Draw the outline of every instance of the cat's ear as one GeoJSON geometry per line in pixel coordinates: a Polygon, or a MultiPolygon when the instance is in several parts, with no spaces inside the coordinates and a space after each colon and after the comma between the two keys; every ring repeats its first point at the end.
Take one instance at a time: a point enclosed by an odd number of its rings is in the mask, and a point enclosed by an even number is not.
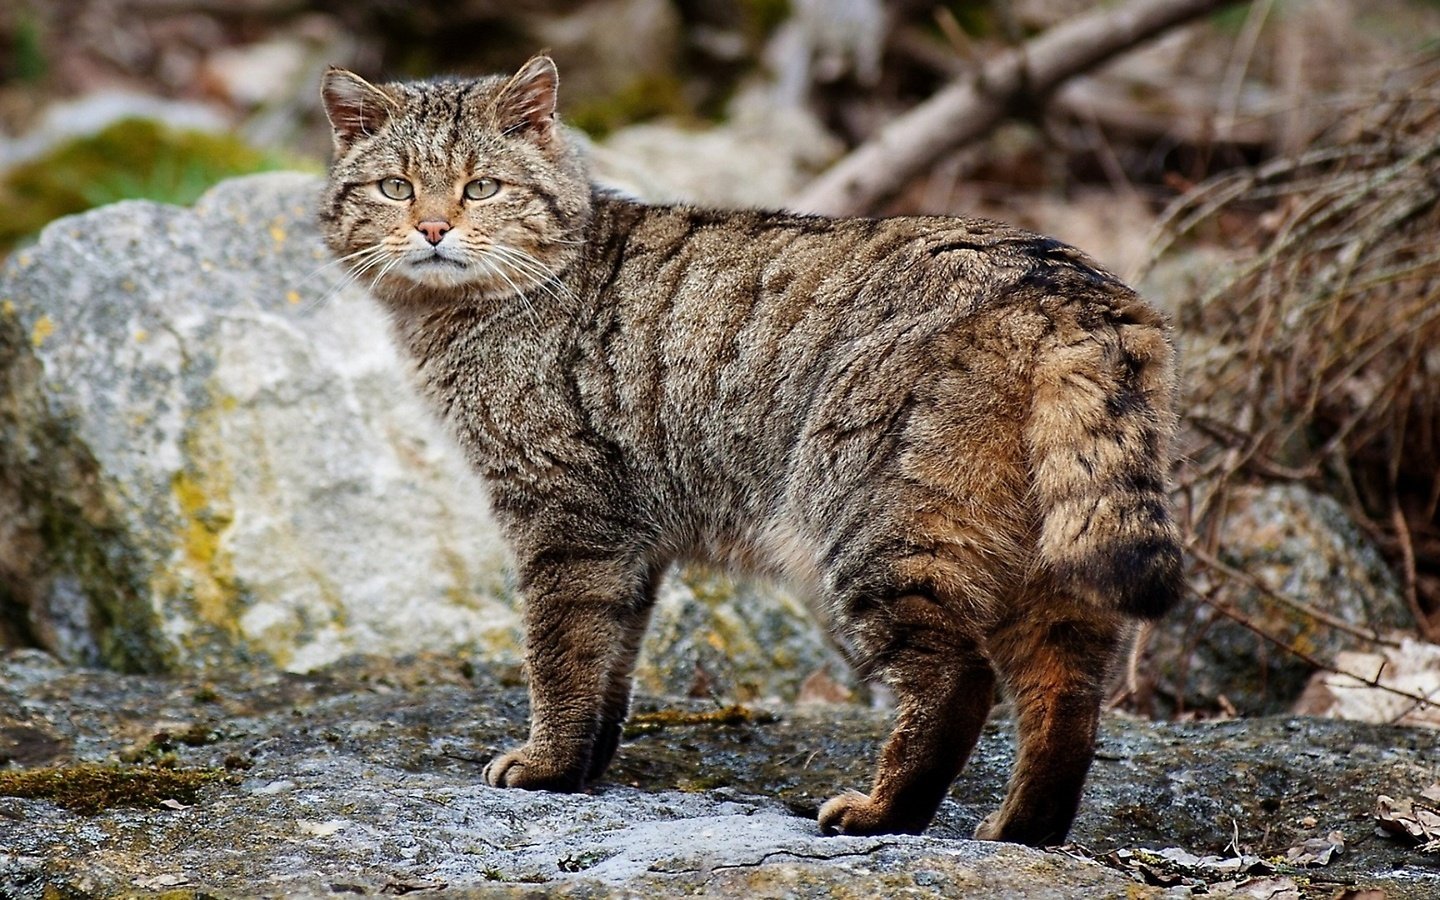
{"type": "Polygon", "coordinates": [[[509,134],[528,133],[543,142],[548,142],[554,132],[558,82],[558,69],[550,57],[541,55],[531,58],[502,88],[496,106],[497,122],[502,132],[509,134]]]}
{"type": "Polygon", "coordinates": [[[325,73],[322,83],[322,94],[324,109],[333,129],[338,151],[346,149],[360,136],[376,132],[397,108],[397,100],[381,88],[373,85],[354,73],[332,65],[325,73]]]}

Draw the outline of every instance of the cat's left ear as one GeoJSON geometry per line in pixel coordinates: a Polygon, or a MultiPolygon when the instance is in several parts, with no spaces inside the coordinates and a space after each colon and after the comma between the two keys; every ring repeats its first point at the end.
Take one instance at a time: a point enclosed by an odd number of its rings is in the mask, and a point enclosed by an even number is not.
{"type": "Polygon", "coordinates": [[[501,91],[496,110],[499,128],[506,134],[528,133],[546,143],[554,134],[558,84],[558,68],[549,56],[532,57],[510,80],[501,91]]]}
{"type": "Polygon", "coordinates": [[[397,109],[397,103],[394,97],[350,71],[332,66],[326,71],[322,83],[322,95],[325,111],[334,131],[337,152],[344,152],[358,137],[377,132],[397,109]]]}

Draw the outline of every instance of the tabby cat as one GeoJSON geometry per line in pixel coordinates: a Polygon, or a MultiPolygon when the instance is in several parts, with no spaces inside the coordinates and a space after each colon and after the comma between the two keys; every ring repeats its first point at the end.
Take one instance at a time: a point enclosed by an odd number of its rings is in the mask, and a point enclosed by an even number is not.
{"type": "Polygon", "coordinates": [[[1062,841],[1075,815],[1091,759],[1106,676],[1133,620],[1164,614],[1183,588],[1179,535],[1166,506],[1174,358],[1163,318],[1087,256],[1054,240],[985,220],[932,217],[834,219],[785,213],[648,205],[592,186],[584,160],[556,118],[558,72],[550,58],[535,57],[514,76],[373,85],[340,68],[325,74],[322,98],[334,131],[335,156],[319,215],[329,247],[372,282],[426,396],[486,483],[492,508],[513,553],[524,598],[532,724],[528,743],[489,762],[482,777],[493,786],[575,792],[602,776],[617,749],[630,699],[633,667],[661,577],[674,560],[701,559],[782,580],[805,594],[864,677],[880,678],[894,690],[898,716],[868,794],[848,791],[823,804],[818,821],[827,833],[922,832],[967,758],[991,709],[997,676],[1014,700],[1019,754],[1006,799],[978,828],[978,837],[1040,845],[1062,841]]]}

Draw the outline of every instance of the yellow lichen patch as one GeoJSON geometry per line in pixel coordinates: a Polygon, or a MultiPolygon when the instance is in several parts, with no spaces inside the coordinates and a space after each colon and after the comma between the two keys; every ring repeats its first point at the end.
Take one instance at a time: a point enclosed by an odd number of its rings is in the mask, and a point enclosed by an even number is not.
{"type": "Polygon", "coordinates": [[[133,335],[133,339],[138,343],[143,343],[148,340],[149,335],[147,330],[143,329],[136,329],[133,335]]]}
{"type": "Polygon", "coordinates": [[[53,334],[54,330],[54,322],[47,316],[42,315],[35,322],[32,328],[31,337],[31,342],[33,347],[38,349],[49,336],[53,334]]]}
{"type": "Polygon", "coordinates": [[[271,237],[278,245],[286,241],[287,233],[282,223],[284,221],[278,218],[271,223],[268,230],[271,237]]]}
{"type": "Polygon", "coordinates": [[[291,305],[295,305],[299,304],[301,300],[301,295],[296,291],[292,290],[287,292],[285,296],[286,302],[291,305]]]}
{"type": "Polygon", "coordinates": [[[177,569],[193,597],[196,615],[204,622],[232,633],[238,630],[235,605],[238,598],[232,560],[222,546],[222,537],[234,518],[228,490],[216,492],[216,483],[228,484],[228,478],[217,479],[213,471],[188,469],[175,474],[172,480],[172,490],[177,502],[181,518],[181,557],[177,569]]]}
{"type": "Polygon", "coordinates": [[[14,317],[16,310],[13,300],[6,299],[2,302],[0,302],[0,313],[7,317],[14,317]]]}
{"type": "Polygon", "coordinates": [[[739,705],[731,705],[719,709],[704,711],[678,710],[662,710],[646,713],[638,713],[631,717],[625,728],[625,736],[630,737],[652,733],[666,728],[688,726],[731,726],[763,724],[775,721],[775,716],[769,712],[739,705]]]}
{"type": "Polygon", "coordinates": [[[73,765],[0,772],[0,795],[49,800],[64,808],[83,814],[95,814],[114,807],[159,807],[167,800],[195,804],[201,787],[220,779],[225,773],[220,769],[180,769],[157,766],[140,767],[90,763],[78,763],[73,765]]]}

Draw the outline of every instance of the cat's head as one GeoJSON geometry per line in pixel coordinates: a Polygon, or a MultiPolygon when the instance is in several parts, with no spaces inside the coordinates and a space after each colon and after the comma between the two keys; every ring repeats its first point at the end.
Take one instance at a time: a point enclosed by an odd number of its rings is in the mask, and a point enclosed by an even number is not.
{"type": "Polygon", "coordinates": [[[552,59],[542,56],[531,59],[514,76],[373,85],[349,71],[331,67],[323,79],[322,97],[334,134],[335,153],[319,215],[328,245],[362,280],[372,283],[379,293],[461,295],[491,298],[533,292],[578,257],[580,235],[590,213],[590,186],[583,164],[556,120],[558,74],[552,59]]]}

